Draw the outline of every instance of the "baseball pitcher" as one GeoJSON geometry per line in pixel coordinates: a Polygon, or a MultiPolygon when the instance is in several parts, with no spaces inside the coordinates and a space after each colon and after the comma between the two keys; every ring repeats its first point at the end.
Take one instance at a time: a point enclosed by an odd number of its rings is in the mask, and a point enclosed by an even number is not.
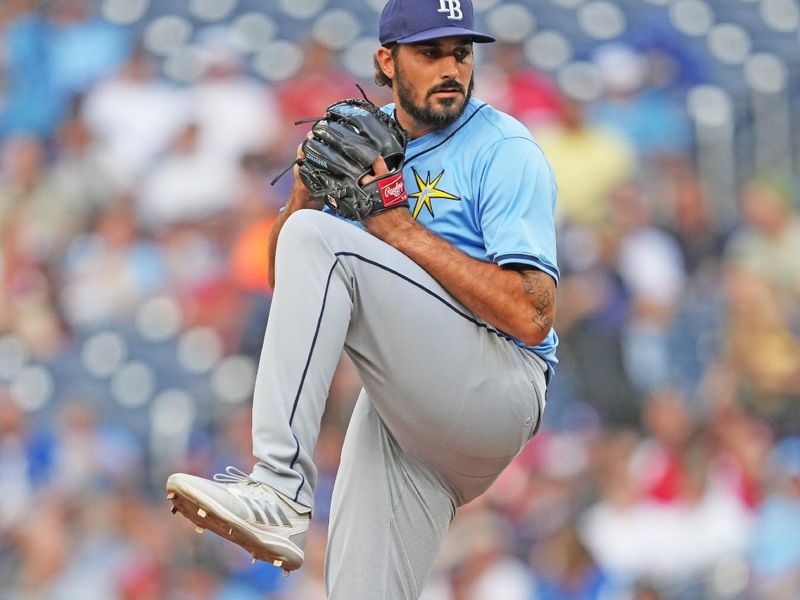
{"type": "Polygon", "coordinates": [[[389,0],[379,23],[380,46],[375,54],[376,84],[390,86],[394,102],[380,109],[360,99],[337,102],[314,125],[298,152],[293,190],[271,237],[274,295],[254,392],[253,447],[257,461],[248,475],[233,467],[209,480],[186,474],[172,474],[166,485],[174,509],[203,529],[208,529],[244,547],[255,557],[291,571],[302,566],[305,536],[312,512],[317,472],[312,460],[331,381],[343,349],[358,368],[363,386],[347,432],[334,491],[326,563],[326,583],[330,600],[417,599],[429,575],[432,562],[457,508],[485,492],[538,429],[545,402],[545,390],[556,363],[557,336],[552,328],[558,274],[554,226],[557,187],[546,159],[524,125],[473,97],[473,44],[495,40],[474,30],[471,0],[389,0]]]}

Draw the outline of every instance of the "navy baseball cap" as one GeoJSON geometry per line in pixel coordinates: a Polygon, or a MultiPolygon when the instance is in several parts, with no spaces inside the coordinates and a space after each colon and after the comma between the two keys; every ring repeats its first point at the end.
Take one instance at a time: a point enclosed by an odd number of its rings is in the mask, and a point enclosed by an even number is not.
{"type": "Polygon", "coordinates": [[[495,37],[475,31],[472,0],[389,0],[382,11],[379,28],[379,40],[382,45],[393,43],[405,44],[452,36],[468,36],[475,42],[483,43],[494,42],[495,37]]]}

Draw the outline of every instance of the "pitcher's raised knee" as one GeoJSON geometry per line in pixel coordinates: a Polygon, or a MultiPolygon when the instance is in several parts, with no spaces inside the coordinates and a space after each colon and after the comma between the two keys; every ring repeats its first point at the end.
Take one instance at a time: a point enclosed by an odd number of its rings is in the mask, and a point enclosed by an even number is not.
{"type": "Polygon", "coordinates": [[[333,253],[344,250],[352,251],[366,244],[375,244],[379,241],[361,228],[351,223],[326,212],[314,210],[300,210],[291,215],[284,224],[279,236],[278,249],[282,246],[293,246],[291,254],[299,253],[305,255],[313,253],[318,249],[323,249],[327,253],[333,253]]]}
{"type": "Polygon", "coordinates": [[[291,215],[286,221],[281,229],[278,241],[278,255],[280,259],[281,248],[291,245],[292,249],[284,254],[291,256],[293,260],[322,248],[331,253],[328,241],[331,237],[329,232],[332,221],[338,221],[335,217],[317,210],[299,210],[291,215]]]}

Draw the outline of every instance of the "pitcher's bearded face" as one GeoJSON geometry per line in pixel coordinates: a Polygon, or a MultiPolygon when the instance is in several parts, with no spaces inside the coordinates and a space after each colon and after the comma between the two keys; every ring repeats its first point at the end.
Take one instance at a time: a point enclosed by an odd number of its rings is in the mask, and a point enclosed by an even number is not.
{"type": "Polygon", "coordinates": [[[463,114],[474,87],[472,42],[467,38],[453,37],[412,44],[403,45],[397,55],[393,83],[400,106],[419,126],[441,129],[455,122],[463,114]]]}

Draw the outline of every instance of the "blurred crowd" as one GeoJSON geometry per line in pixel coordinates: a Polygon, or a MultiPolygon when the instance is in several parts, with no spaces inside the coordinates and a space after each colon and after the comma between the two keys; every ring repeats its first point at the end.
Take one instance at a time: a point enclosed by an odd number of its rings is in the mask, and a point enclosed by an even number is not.
{"type": "MultiPolygon", "coordinates": [[[[300,75],[275,85],[251,77],[222,32],[207,36],[200,80],[181,86],[160,76],[157,62],[126,29],[105,22],[83,0],[63,0],[35,12],[29,2],[12,0],[0,10],[0,600],[322,600],[322,569],[329,501],[344,432],[359,384],[351,364],[344,357],[334,381],[317,454],[321,482],[304,568],[288,577],[212,535],[197,536],[187,522],[171,516],[162,492],[166,475],[177,469],[208,476],[228,465],[251,466],[249,395],[269,310],[266,238],[292,178],[269,183],[290,161],[306,130],[292,122],[320,115],[333,100],[355,95],[358,82],[378,104],[387,93],[346,73],[328,48],[308,40],[300,75]],[[212,372],[227,356],[245,369],[212,372]],[[135,362],[112,356],[139,353],[135,362]]],[[[594,55],[604,92],[589,104],[571,96],[527,64],[518,46],[498,44],[482,51],[475,94],[527,124],[551,161],[559,183],[559,294],[556,327],[561,339],[559,369],[549,392],[544,427],[488,494],[461,510],[445,543],[423,600],[797,600],[800,596],[800,215],[797,184],[787,172],[743,173],[736,197],[724,198],[735,220],[721,218],[696,170],[692,128],[668,57],[609,44],[594,55]]]]}

